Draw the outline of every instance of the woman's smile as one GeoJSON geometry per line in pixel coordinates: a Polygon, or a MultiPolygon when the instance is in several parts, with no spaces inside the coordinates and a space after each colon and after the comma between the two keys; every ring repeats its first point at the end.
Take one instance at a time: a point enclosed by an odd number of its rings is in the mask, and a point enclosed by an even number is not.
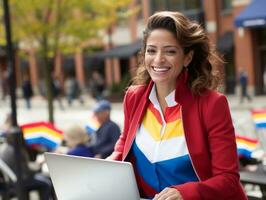
{"type": "Polygon", "coordinates": [[[152,68],[154,72],[159,73],[163,73],[168,71],[172,68],[168,67],[164,67],[154,66],[152,68]]]}

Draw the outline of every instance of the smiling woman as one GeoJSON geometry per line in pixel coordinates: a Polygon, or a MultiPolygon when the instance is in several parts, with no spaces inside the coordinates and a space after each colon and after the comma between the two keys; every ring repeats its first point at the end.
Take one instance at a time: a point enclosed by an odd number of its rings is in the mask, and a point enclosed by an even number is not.
{"type": "Polygon", "coordinates": [[[140,193],[142,198],[151,198],[157,200],[217,199],[215,200],[234,199],[242,200],[247,199],[239,182],[238,161],[234,130],[226,97],[216,91],[221,77],[214,70],[222,61],[210,47],[208,37],[199,24],[191,21],[179,12],[171,12],[165,11],[156,13],[149,18],[144,34],[141,56],[141,60],[136,76],[133,80],[133,86],[129,87],[124,99],[124,109],[125,115],[124,130],[120,137],[110,158],[117,160],[129,161],[133,164],[140,193]]]}

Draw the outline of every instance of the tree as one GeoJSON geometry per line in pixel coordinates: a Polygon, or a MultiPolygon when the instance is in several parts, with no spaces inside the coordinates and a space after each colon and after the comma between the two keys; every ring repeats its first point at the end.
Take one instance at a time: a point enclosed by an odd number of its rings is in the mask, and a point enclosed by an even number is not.
{"type": "MultiPolygon", "coordinates": [[[[3,18],[4,17],[0,18],[0,45],[3,45],[5,42],[5,36],[4,32],[5,34],[4,25],[3,18]]],[[[3,16],[2,2],[1,4],[0,2],[0,16],[3,16]]]]}
{"type": "Polygon", "coordinates": [[[23,44],[24,48],[32,48],[36,49],[40,59],[42,59],[44,76],[47,93],[48,107],[49,121],[54,122],[53,111],[52,82],[51,74],[53,70],[53,63],[49,62],[50,57],[53,59],[58,51],[63,52],[74,52],[78,50],[83,42],[93,38],[98,37],[99,30],[105,29],[115,22],[121,14],[120,9],[127,7],[131,0],[82,0],[78,1],[74,0],[22,0],[10,0],[10,4],[12,19],[13,36],[15,41],[19,44],[23,44]]]}

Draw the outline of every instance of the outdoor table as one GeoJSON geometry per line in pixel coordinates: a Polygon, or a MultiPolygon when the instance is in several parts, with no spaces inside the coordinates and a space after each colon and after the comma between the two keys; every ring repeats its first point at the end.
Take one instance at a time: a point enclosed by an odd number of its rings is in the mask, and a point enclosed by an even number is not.
{"type": "Polygon", "coordinates": [[[244,184],[248,184],[257,185],[259,186],[262,193],[262,199],[264,199],[266,200],[266,166],[261,164],[259,164],[257,169],[254,171],[240,171],[240,181],[244,184]]]}

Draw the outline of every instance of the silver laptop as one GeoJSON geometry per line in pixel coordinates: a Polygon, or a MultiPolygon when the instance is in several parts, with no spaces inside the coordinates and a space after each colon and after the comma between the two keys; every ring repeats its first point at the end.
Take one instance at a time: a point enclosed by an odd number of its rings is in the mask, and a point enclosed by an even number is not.
{"type": "Polygon", "coordinates": [[[45,153],[45,159],[47,163],[49,171],[58,200],[108,200],[106,199],[115,200],[139,200],[140,198],[133,170],[131,163],[125,162],[113,161],[100,159],[79,157],[52,153],[45,153]]]}

